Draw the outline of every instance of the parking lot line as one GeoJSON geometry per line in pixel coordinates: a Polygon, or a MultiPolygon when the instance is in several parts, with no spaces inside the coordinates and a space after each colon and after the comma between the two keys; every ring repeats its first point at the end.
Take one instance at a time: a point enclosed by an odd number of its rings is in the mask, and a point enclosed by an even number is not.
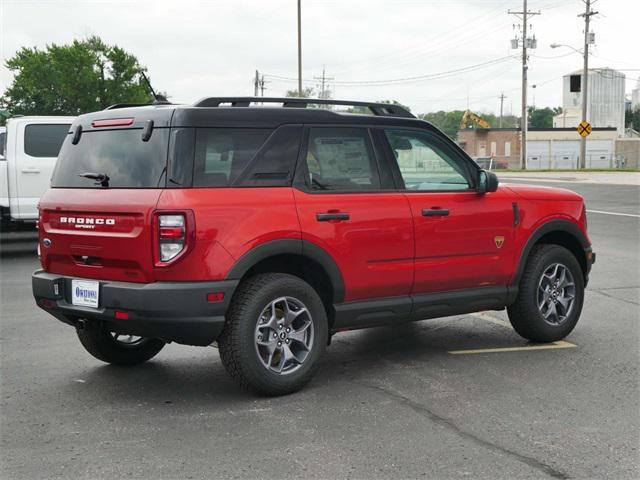
{"type": "Polygon", "coordinates": [[[621,216],[626,216],[631,217],[640,218],[640,215],[638,214],[621,213],[617,212],[613,212],[594,210],[587,210],[587,213],[595,213],[608,215],[621,216]]]}
{"type": "Polygon", "coordinates": [[[517,347],[491,348],[470,349],[464,350],[458,350],[448,351],[448,353],[453,355],[468,354],[497,353],[528,351],[537,350],[560,349],[577,347],[577,345],[566,341],[557,341],[552,343],[517,347]]]}

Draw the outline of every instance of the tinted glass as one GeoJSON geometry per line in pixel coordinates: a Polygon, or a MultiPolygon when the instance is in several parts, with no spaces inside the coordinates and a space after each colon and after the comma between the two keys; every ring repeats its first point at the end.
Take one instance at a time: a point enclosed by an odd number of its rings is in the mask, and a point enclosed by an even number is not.
{"type": "Polygon", "coordinates": [[[316,190],[371,190],[380,189],[380,179],[375,158],[367,130],[359,128],[310,128],[308,146],[305,158],[308,172],[306,181],[310,188],[316,190]]]}
{"type": "Polygon", "coordinates": [[[289,186],[293,176],[300,146],[302,127],[298,126],[282,126],[276,130],[251,164],[244,175],[240,186],[289,186]]]}
{"type": "Polygon", "coordinates": [[[432,134],[407,130],[384,130],[394,155],[407,190],[431,191],[436,190],[465,190],[471,188],[468,179],[470,175],[467,166],[443,140],[432,134]]]}
{"type": "Polygon", "coordinates": [[[72,144],[72,134],[68,135],[60,153],[52,179],[52,187],[100,188],[94,180],[78,176],[83,173],[100,173],[109,176],[109,187],[118,188],[155,188],[164,186],[164,174],[167,161],[168,129],[155,128],[148,143],[141,140],[142,129],[130,129],[83,132],[77,145],[72,144]]]}
{"type": "Polygon", "coordinates": [[[193,185],[197,187],[223,187],[230,186],[235,181],[252,159],[271,133],[270,129],[213,128],[197,128],[196,133],[196,138],[193,185]]]}
{"type": "Polygon", "coordinates": [[[5,148],[6,134],[5,132],[1,132],[0,135],[0,157],[1,155],[3,160],[6,155],[5,148]]]}
{"type": "Polygon", "coordinates": [[[63,142],[69,130],[70,124],[35,124],[35,125],[26,125],[24,135],[24,150],[26,154],[35,157],[57,157],[63,142]]]}

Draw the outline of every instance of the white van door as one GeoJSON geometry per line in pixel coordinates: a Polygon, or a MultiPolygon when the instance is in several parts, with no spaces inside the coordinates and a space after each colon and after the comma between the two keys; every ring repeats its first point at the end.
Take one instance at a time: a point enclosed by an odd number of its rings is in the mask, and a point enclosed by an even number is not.
{"type": "Polygon", "coordinates": [[[12,210],[12,216],[17,219],[24,220],[37,219],[37,205],[40,197],[48,189],[58,154],[72,122],[72,118],[60,118],[56,119],[40,119],[32,121],[25,119],[17,124],[15,152],[15,179],[17,203],[17,214],[12,210]]]}

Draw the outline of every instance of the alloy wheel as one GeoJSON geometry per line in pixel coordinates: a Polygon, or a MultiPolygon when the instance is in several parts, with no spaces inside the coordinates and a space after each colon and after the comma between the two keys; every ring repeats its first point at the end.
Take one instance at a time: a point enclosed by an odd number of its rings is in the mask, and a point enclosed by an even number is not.
{"type": "Polygon", "coordinates": [[[564,323],[572,311],[575,300],[576,292],[576,288],[573,276],[568,268],[564,265],[560,263],[554,263],[545,269],[540,279],[537,291],[537,306],[545,322],[553,326],[558,326],[564,323]]]}
{"type": "Polygon", "coordinates": [[[255,345],[257,354],[263,366],[272,372],[282,375],[293,373],[303,365],[309,354],[313,345],[314,327],[311,315],[304,303],[293,297],[286,296],[278,298],[270,302],[263,310],[258,318],[255,330],[255,345]]]}

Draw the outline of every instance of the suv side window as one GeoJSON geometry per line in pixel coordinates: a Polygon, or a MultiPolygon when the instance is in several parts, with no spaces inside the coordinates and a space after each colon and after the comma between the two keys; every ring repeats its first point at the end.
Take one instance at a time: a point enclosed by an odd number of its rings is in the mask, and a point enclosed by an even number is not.
{"type": "Polygon", "coordinates": [[[298,125],[284,125],[277,129],[247,168],[242,177],[235,185],[243,187],[267,187],[290,186],[294,173],[301,142],[302,127],[298,125]]]}
{"type": "Polygon", "coordinates": [[[385,134],[392,151],[404,183],[404,189],[414,191],[450,191],[467,190],[472,187],[472,173],[466,164],[455,151],[440,138],[433,133],[412,130],[394,129],[385,129],[385,134]]]}
{"type": "Polygon", "coordinates": [[[366,128],[344,127],[311,127],[309,131],[306,153],[304,159],[307,169],[305,182],[310,190],[336,190],[340,191],[375,190],[380,190],[380,176],[369,133],[366,128]]]}
{"type": "Polygon", "coordinates": [[[271,133],[272,129],[220,128],[199,128],[196,130],[193,187],[230,187],[252,159],[271,133]]]}

